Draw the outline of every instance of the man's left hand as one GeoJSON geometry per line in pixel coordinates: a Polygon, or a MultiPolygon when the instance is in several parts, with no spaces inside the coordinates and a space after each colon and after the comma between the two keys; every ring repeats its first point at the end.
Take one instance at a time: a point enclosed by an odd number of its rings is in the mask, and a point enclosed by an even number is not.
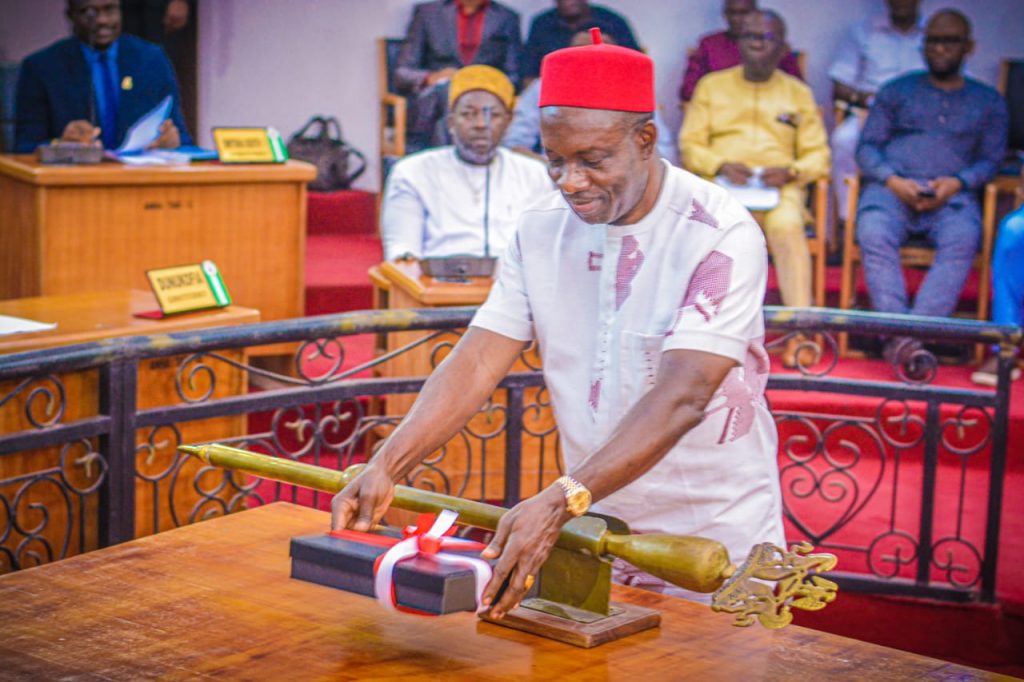
{"type": "Polygon", "coordinates": [[[160,134],[157,140],[150,145],[150,148],[158,148],[173,149],[181,146],[179,130],[171,119],[167,119],[160,125],[160,134]]]}
{"type": "Polygon", "coordinates": [[[557,486],[551,485],[535,496],[517,504],[501,518],[494,538],[481,556],[486,559],[500,558],[494,568],[493,576],[483,592],[482,601],[484,606],[490,606],[489,615],[498,620],[518,605],[528,590],[528,578],[531,585],[542,565],[546,561],[563,525],[573,517],[566,510],[566,501],[563,493],[557,486]],[[492,603],[507,578],[508,586],[497,603],[492,603]]]}
{"type": "Polygon", "coordinates": [[[923,197],[918,201],[917,210],[921,212],[930,212],[942,207],[954,196],[963,189],[963,184],[958,178],[945,176],[930,180],[928,185],[935,193],[935,197],[923,197]]]}
{"type": "Polygon", "coordinates": [[[766,186],[771,187],[781,187],[795,179],[795,175],[789,168],[779,167],[772,167],[763,169],[761,176],[762,183],[766,186]]]}

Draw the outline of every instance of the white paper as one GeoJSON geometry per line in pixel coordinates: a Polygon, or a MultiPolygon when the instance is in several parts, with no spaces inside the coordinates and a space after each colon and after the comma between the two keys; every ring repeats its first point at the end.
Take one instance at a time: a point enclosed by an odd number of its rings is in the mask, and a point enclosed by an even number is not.
{"type": "Polygon", "coordinates": [[[46,331],[52,330],[57,328],[57,323],[45,323],[27,319],[10,316],[0,315],[0,335],[6,335],[31,332],[46,331]]]}
{"type": "Polygon", "coordinates": [[[724,176],[720,175],[715,177],[715,182],[726,189],[749,210],[758,211],[770,210],[779,205],[780,193],[778,188],[765,186],[761,178],[762,168],[753,168],[754,173],[745,185],[737,185],[733,183],[724,176]]]}
{"type": "Polygon", "coordinates": [[[191,161],[190,155],[177,153],[169,150],[148,150],[143,152],[133,154],[115,155],[113,159],[126,165],[131,166],[160,166],[189,165],[191,161]]]}
{"type": "Polygon", "coordinates": [[[135,122],[130,128],[122,145],[115,151],[118,155],[143,151],[159,138],[161,125],[169,117],[172,103],[172,98],[169,94],[154,108],[135,122]]]}

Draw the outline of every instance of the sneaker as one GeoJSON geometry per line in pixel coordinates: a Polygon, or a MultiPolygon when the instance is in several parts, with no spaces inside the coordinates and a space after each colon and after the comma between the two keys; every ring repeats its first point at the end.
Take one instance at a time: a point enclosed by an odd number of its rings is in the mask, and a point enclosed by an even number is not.
{"type": "MultiPolygon", "coordinates": [[[[996,387],[998,382],[998,358],[990,355],[980,367],[970,375],[971,381],[977,384],[990,387],[996,387]]],[[[1011,371],[1011,382],[1019,379],[1021,375],[1021,369],[1015,366],[1011,371]]]]}

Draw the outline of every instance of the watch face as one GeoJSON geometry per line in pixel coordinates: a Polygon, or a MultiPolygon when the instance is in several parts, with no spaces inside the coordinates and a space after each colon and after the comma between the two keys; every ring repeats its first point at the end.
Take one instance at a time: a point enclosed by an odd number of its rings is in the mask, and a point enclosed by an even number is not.
{"type": "Polygon", "coordinates": [[[567,509],[573,514],[578,516],[586,512],[589,507],[591,494],[585,489],[580,489],[571,494],[567,500],[567,509]]]}

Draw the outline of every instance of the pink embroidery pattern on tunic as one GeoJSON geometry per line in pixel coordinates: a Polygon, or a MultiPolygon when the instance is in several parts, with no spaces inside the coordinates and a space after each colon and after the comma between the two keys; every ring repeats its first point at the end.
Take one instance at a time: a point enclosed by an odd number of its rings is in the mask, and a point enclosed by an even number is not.
{"type": "Polygon", "coordinates": [[[603,258],[603,253],[590,251],[588,257],[588,270],[591,272],[600,271],[601,269],[603,258]]]}
{"type": "Polygon", "coordinates": [[[688,218],[691,220],[703,223],[713,228],[718,229],[719,225],[717,220],[695,199],[692,202],[692,210],[688,218]]]}
{"type": "Polygon", "coordinates": [[[710,321],[719,311],[729,289],[733,259],[717,251],[712,251],[697,267],[691,279],[685,296],[680,308],[680,312],[688,306],[693,305],[706,321],[710,321]]]}
{"type": "Polygon", "coordinates": [[[616,273],[616,310],[619,310],[631,293],[631,284],[642,266],[645,258],[635,237],[628,235],[622,239],[622,249],[619,256],[616,273]]]}
{"type": "Polygon", "coordinates": [[[704,418],[723,410],[728,410],[718,444],[734,441],[746,435],[751,431],[755,418],[755,405],[764,404],[763,396],[770,368],[769,358],[762,345],[763,337],[751,343],[743,366],[734,368],[727,374],[716,394],[724,398],[724,404],[707,411],[704,418]]]}
{"type": "Polygon", "coordinates": [[[597,381],[593,382],[590,389],[589,404],[592,410],[597,411],[599,403],[601,383],[600,378],[597,381]]]}

